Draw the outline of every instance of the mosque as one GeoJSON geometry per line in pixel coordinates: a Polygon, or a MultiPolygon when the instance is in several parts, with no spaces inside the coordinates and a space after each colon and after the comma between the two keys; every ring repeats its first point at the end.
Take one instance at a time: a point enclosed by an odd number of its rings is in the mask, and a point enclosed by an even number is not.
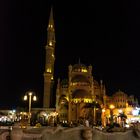
{"type": "MultiPolygon", "coordinates": [[[[119,110],[121,110],[127,114],[126,108],[130,107],[137,107],[138,103],[137,99],[133,96],[129,96],[125,93],[121,91],[120,90],[113,94],[111,97],[106,95],[106,89],[104,84],[102,80],[99,81],[99,82],[95,80],[92,74],[92,67],[91,65],[87,66],[84,64],[82,64],[79,59],[79,63],[73,65],[69,65],[68,68],[68,75],[67,79],[61,79],[63,80],[58,79],[56,90],[56,96],[55,109],[53,109],[57,112],[59,119],[60,122],[66,121],[67,122],[74,122],[81,121],[86,119],[90,120],[90,122],[94,123],[101,122],[102,120],[103,114],[103,110],[106,109],[106,116],[110,115],[107,110],[112,103],[114,106],[113,110],[117,117],[120,113],[119,110]],[[114,110],[117,109],[116,111],[114,110]]],[[[47,43],[45,47],[46,54],[45,59],[44,83],[44,87],[43,108],[49,110],[51,107],[52,102],[51,98],[53,93],[54,78],[54,74],[55,52],[55,42],[56,44],[55,35],[55,30],[53,16],[53,10],[51,7],[51,9],[48,26],[47,31],[47,43]]],[[[129,109],[129,114],[131,115],[130,111],[129,109]]]]}
{"type": "MultiPolygon", "coordinates": [[[[56,91],[56,112],[58,112],[60,121],[64,120],[71,121],[77,121],[81,118],[82,119],[91,117],[94,114],[92,114],[90,109],[93,105],[98,107],[99,108],[103,107],[105,104],[105,100],[106,92],[105,87],[101,79],[100,83],[97,82],[92,75],[92,67],[91,65],[87,66],[83,64],[82,64],[79,59],[79,63],[74,65],[69,65],[68,70],[68,78],[63,80],[58,79],[58,81],[56,91]]],[[[46,59],[44,77],[44,92],[43,107],[45,108],[49,108],[51,103],[51,97],[54,81],[53,74],[54,76],[54,72],[55,52],[55,33],[53,17],[53,13],[52,8],[51,10],[48,27],[48,33],[46,49],[46,59]]],[[[97,114],[101,114],[100,109],[97,114]]]]}

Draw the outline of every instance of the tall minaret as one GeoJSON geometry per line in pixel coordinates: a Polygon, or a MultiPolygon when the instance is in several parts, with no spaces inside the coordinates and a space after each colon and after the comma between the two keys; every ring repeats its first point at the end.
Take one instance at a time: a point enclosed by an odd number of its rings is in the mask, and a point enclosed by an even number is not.
{"type": "Polygon", "coordinates": [[[50,15],[49,22],[47,30],[47,43],[45,47],[46,51],[45,64],[44,81],[44,90],[43,107],[45,108],[49,108],[51,104],[51,99],[53,91],[54,77],[53,78],[54,74],[54,64],[55,58],[54,54],[55,50],[55,31],[54,27],[53,12],[52,7],[51,10],[50,15]]]}

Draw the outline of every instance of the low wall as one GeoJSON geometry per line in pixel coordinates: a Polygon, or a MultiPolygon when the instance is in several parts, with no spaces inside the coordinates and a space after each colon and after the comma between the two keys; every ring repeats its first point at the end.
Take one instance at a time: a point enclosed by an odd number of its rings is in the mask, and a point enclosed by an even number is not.
{"type": "MultiPolygon", "coordinates": [[[[83,140],[81,139],[86,140],[140,140],[140,131],[138,130],[129,130],[125,132],[115,132],[111,133],[103,132],[98,130],[85,127],[63,128],[65,127],[42,127],[40,128],[36,128],[22,129],[16,128],[11,131],[11,140],[83,140]],[[88,133],[85,133],[86,132],[88,133]]],[[[4,138],[0,137],[1,138],[0,140],[7,140],[4,138]]],[[[4,131],[0,136],[4,135],[4,131]]],[[[5,133],[7,133],[6,131],[5,133]]]]}

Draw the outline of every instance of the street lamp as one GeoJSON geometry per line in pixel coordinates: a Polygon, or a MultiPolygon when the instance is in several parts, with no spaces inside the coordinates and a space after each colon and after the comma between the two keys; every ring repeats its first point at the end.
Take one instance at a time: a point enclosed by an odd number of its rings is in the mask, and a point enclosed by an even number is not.
{"type": "Polygon", "coordinates": [[[104,107],[102,110],[102,124],[105,128],[106,124],[106,117],[105,119],[106,115],[105,117],[105,111],[106,111],[104,107]]]}
{"type": "Polygon", "coordinates": [[[24,100],[26,101],[27,100],[29,99],[29,108],[28,108],[29,110],[28,110],[29,115],[28,115],[28,123],[30,125],[30,119],[31,119],[31,103],[33,99],[33,101],[36,101],[37,100],[37,97],[35,95],[33,95],[33,92],[27,92],[27,94],[24,95],[24,100]],[[32,97],[32,96],[34,96],[32,97]],[[29,98],[28,98],[29,97],[29,98]]]}

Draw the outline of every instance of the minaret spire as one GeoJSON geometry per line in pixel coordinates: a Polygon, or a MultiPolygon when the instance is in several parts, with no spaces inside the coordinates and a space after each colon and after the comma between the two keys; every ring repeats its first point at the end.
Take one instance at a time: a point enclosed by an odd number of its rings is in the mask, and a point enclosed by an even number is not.
{"type": "Polygon", "coordinates": [[[54,28],[54,24],[53,13],[53,7],[51,7],[50,15],[49,19],[48,30],[51,28],[53,29],[54,28]]]}
{"type": "Polygon", "coordinates": [[[44,79],[44,91],[43,106],[44,108],[48,107],[47,108],[51,107],[51,99],[53,88],[54,80],[53,82],[54,77],[53,79],[54,73],[54,68],[55,54],[54,56],[55,48],[55,30],[54,25],[53,14],[53,10],[51,6],[51,8],[50,15],[48,24],[47,33],[47,43],[45,48],[46,50],[45,66],[44,79]]]}
{"type": "Polygon", "coordinates": [[[55,47],[55,30],[54,25],[53,12],[53,8],[51,7],[50,15],[49,20],[47,31],[48,33],[47,39],[47,43],[50,47],[51,46],[55,47]]]}

